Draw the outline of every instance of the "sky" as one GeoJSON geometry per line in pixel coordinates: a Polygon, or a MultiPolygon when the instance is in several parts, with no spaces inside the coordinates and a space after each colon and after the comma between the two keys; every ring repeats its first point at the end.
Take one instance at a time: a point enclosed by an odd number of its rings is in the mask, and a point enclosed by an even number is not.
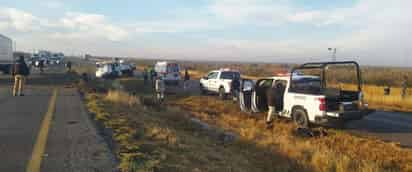
{"type": "Polygon", "coordinates": [[[125,0],[120,1],[108,0],[0,0],[0,33],[15,40],[17,49],[30,52],[41,49],[63,52],[70,55],[88,54],[92,55],[147,58],[186,59],[184,60],[213,60],[259,62],[283,62],[302,63],[310,61],[326,61],[331,59],[332,53],[328,48],[337,48],[337,60],[356,60],[364,65],[412,66],[412,1],[408,0],[261,0],[153,0],[147,1],[125,0]]]}

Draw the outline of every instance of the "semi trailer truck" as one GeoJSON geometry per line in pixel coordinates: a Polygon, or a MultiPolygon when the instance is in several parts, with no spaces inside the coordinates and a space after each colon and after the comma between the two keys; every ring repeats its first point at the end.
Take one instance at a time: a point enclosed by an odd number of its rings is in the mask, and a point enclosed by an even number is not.
{"type": "Polygon", "coordinates": [[[0,34],[0,72],[4,73],[5,74],[10,74],[12,70],[13,60],[13,49],[12,44],[13,44],[11,39],[5,36],[0,34]]]}

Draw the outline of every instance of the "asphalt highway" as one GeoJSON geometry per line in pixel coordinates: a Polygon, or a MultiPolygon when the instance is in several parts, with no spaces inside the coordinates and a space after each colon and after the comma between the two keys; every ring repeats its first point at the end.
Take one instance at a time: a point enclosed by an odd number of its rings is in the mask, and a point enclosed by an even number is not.
{"type": "Polygon", "coordinates": [[[346,127],[349,131],[357,134],[376,137],[386,141],[397,142],[402,146],[412,148],[412,113],[385,112],[381,111],[376,112],[371,114],[365,117],[364,119],[350,122],[346,127]]]}
{"type": "Polygon", "coordinates": [[[9,76],[0,75],[0,171],[30,171],[34,172],[41,171],[47,172],[66,171],[114,171],[115,167],[114,157],[110,151],[104,140],[98,133],[90,120],[79,95],[75,88],[68,88],[67,85],[71,82],[69,77],[63,72],[56,69],[52,69],[42,76],[35,72],[28,79],[25,96],[21,97],[15,97],[11,96],[11,80],[9,76]]]}

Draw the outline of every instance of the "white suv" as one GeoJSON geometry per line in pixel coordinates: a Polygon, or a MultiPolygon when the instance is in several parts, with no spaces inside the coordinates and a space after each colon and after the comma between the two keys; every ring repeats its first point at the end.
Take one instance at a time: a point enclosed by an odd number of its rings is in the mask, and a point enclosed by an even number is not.
{"type": "Polygon", "coordinates": [[[218,70],[215,70],[210,72],[204,77],[200,79],[200,88],[203,94],[209,92],[218,93],[220,98],[225,99],[228,95],[232,93],[231,86],[233,80],[236,79],[240,80],[240,72],[235,70],[227,69],[222,69],[218,70]]]}

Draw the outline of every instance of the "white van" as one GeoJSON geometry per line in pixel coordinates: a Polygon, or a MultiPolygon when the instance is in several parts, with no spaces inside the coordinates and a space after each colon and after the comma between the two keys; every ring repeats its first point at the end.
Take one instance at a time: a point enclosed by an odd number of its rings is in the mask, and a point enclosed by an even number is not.
{"type": "Polygon", "coordinates": [[[160,62],[157,62],[154,67],[155,73],[156,71],[157,76],[161,76],[165,82],[165,83],[169,83],[177,85],[181,79],[180,73],[180,69],[179,64],[175,63],[171,63],[164,61],[160,62]]]}

